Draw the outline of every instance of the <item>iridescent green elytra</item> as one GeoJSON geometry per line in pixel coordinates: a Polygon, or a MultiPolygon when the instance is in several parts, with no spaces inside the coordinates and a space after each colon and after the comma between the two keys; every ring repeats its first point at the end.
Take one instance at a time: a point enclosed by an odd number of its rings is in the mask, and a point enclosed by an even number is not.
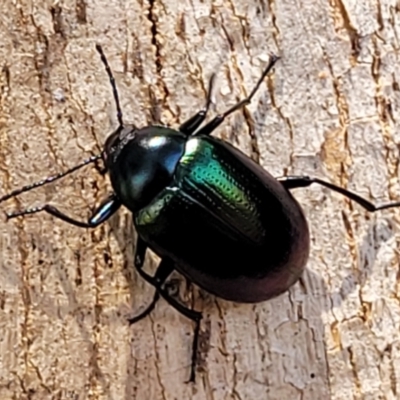
{"type": "MultiPolygon", "coordinates": [[[[170,148],[175,147],[170,159],[176,162],[174,171],[169,181],[148,204],[135,212],[135,206],[130,207],[134,213],[134,222],[139,235],[158,255],[173,260],[176,268],[195,282],[209,291],[229,300],[252,302],[274,296],[287,289],[301,274],[308,252],[308,228],[301,209],[293,207],[289,213],[286,209],[295,202],[289,192],[275,180],[266,183],[267,173],[243,154],[229,144],[208,136],[193,137],[185,141],[174,131],[170,131],[175,145],[167,144],[170,148]],[[281,273],[284,265],[287,273],[281,273]],[[274,283],[269,288],[267,281],[274,283]]],[[[117,175],[119,179],[117,185],[121,192],[132,185],[128,173],[127,180],[121,180],[122,170],[128,167],[125,163],[123,168],[119,167],[117,175]]],[[[161,143],[161,138],[156,140],[159,128],[153,127],[150,135],[152,143],[161,143]]],[[[147,131],[146,140],[150,137],[147,131]]],[[[128,145],[125,151],[130,152],[128,145]]]]}

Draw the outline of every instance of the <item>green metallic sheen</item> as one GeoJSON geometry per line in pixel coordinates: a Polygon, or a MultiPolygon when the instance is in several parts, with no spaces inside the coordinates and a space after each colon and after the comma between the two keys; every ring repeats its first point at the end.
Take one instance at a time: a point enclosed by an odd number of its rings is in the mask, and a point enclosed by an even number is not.
{"type": "Polygon", "coordinates": [[[307,224],[300,206],[287,190],[273,178],[264,170],[231,145],[209,136],[187,138],[184,152],[176,166],[171,183],[159,192],[149,204],[136,212],[134,216],[135,225],[139,234],[159,256],[170,258],[175,261],[177,270],[207,290],[227,300],[246,302],[257,302],[280,294],[293,284],[302,273],[309,250],[309,237],[307,224]]]}

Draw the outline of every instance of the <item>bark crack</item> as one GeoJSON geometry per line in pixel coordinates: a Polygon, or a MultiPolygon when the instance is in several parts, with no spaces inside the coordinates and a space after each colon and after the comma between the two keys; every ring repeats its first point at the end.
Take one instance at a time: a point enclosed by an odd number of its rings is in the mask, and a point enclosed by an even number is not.
{"type": "Polygon", "coordinates": [[[85,2],[85,0],[76,0],[76,4],[75,9],[78,22],[82,24],[86,24],[87,22],[87,12],[86,14],[87,5],[85,2]]]}
{"type": "Polygon", "coordinates": [[[166,388],[163,384],[161,377],[160,364],[160,355],[157,346],[157,339],[156,328],[153,316],[151,315],[149,316],[150,322],[150,326],[153,338],[154,348],[155,356],[156,354],[155,368],[157,379],[159,385],[161,390],[161,395],[163,400],[167,400],[166,392],[166,388]]]}
{"type": "Polygon", "coordinates": [[[270,95],[271,103],[272,107],[275,109],[279,116],[286,125],[288,128],[290,140],[290,142],[292,146],[290,153],[290,165],[294,165],[294,163],[293,156],[294,158],[293,149],[294,131],[292,123],[290,119],[291,118],[286,117],[283,112],[281,107],[277,104],[275,97],[274,90],[273,81],[269,75],[267,78],[267,83],[268,91],[270,95]]]}
{"type": "Polygon", "coordinates": [[[355,359],[355,355],[350,345],[347,349],[347,351],[349,355],[349,360],[351,365],[352,373],[354,378],[356,393],[357,391],[357,396],[358,398],[362,398],[362,394],[361,385],[360,379],[357,373],[358,367],[357,369],[357,364],[355,359]]]}
{"type": "MultiPolygon", "coordinates": [[[[275,0],[267,0],[269,7],[270,11],[270,15],[273,28],[274,28],[272,32],[275,44],[277,47],[278,48],[279,48],[279,44],[278,46],[279,41],[280,31],[277,23],[277,19],[275,11],[275,0]]],[[[264,4],[263,1],[262,4],[264,4]]]]}
{"type": "MultiPolygon", "coordinates": [[[[332,83],[335,96],[336,104],[338,111],[339,119],[339,123],[341,127],[341,134],[343,138],[343,143],[345,150],[348,155],[346,162],[346,164],[350,162],[351,158],[351,153],[348,142],[348,127],[350,118],[348,105],[344,96],[341,92],[340,87],[340,79],[336,78],[333,69],[332,65],[324,49],[322,49],[324,54],[324,58],[330,72],[332,79],[332,83]]],[[[341,166],[340,183],[341,186],[346,187],[348,183],[349,179],[348,175],[346,171],[345,165],[341,161],[340,166],[341,166]]],[[[352,203],[346,200],[352,210],[352,203]]],[[[322,148],[324,145],[322,143],[322,148]]]]}
{"type": "Polygon", "coordinates": [[[162,45],[158,37],[160,35],[157,22],[158,22],[157,5],[163,8],[162,2],[158,2],[157,0],[148,0],[149,4],[148,12],[147,17],[150,22],[151,26],[151,42],[155,49],[155,58],[156,70],[158,77],[158,85],[163,95],[161,102],[166,106],[172,115],[174,115],[174,113],[167,104],[167,99],[169,95],[169,91],[162,78],[162,74],[163,66],[162,62],[163,58],[162,53],[162,45]]]}
{"type": "MultiPolygon", "coordinates": [[[[86,112],[86,111],[78,100],[74,100],[74,102],[78,107],[83,114],[90,120],[89,126],[89,130],[99,150],[98,149],[99,154],[102,151],[103,147],[96,135],[95,128],[94,130],[95,122],[92,115],[86,112]]],[[[69,92],[71,96],[71,99],[73,99],[74,95],[72,88],[71,78],[70,74],[70,70],[65,54],[63,56],[66,67],[66,77],[67,79],[69,92]]],[[[74,126],[72,116],[69,121],[70,127],[74,134],[78,148],[85,152],[87,152],[85,148],[79,144],[78,137],[79,139],[78,133],[74,126]]]]}
{"type": "MultiPolygon", "coordinates": [[[[11,90],[10,81],[10,71],[9,67],[5,64],[2,69],[2,73],[0,76],[1,80],[0,93],[0,145],[2,149],[4,149],[9,140],[8,132],[7,131],[8,121],[11,119],[10,114],[10,105],[8,103],[11,90]]],[[[6,162],[6,155],[4,150],[2,156],[4,157],[0,157],[0,170],[4,175],[5,179],[2,180],[2,184],[4,187],[6,182],[11,183],[11,175],[7,167],[6,162]]]]}
{"type": "MultiPolygon", "coordinates": [[[[54,137],[55,130],[51,120],[51,116],[47,108],[49,103],[49,95],[51,91],[48,83],[49,77],[48,69],[49,67],[49,41],[46,35],[42,32],[41,28],[37,24],[33,15],[30,13],[29,18],[36,31],[36,38],[35,43],[38,45],[34,47],[33,53],[34,55],[33,60],[36,71],[39,84],[39,93],[41,100],[43,110],[46,116],[45,121],[47,129],[49,133],[47,142],[48,144],[50,153],[57,165],[59,159],[57,156],[55,148],[49,138],[54,137]]],[[[61,164],[65,166],[63,161],[61,159],[61,164]]],[[[35,112],[34,108],[32,111],[35,112]]],[[[24,16],[21,10],[22,15],[24,16]]]]}
{"type": "Polygon", "coordinates": [[[351,45],[352,52],[351,56],[351,61],[354,66],[357,60],[356,60],[360,52],[360,48],[359,37],[357,29],[353,25],[351,21],[345,5],[342,0],[331,0],[333,7],[337,9],[342,18],[342,22],[341,26],[345,29],[349,38],[351,45]]]}
{"type": "Polygon", "coordinates": [[[161,47],[159,42],[157,38],[158,34],[157,23],[157,16],[155,10],[156,0],[149,0],[149,3],[148,18],[151,24],[151,40],[152,44],[155,48],[155,53],[156,57],[155,61],[156,65],[156,70],[158,74],[160,74],[162,70],[161,55],[161,47]]]}

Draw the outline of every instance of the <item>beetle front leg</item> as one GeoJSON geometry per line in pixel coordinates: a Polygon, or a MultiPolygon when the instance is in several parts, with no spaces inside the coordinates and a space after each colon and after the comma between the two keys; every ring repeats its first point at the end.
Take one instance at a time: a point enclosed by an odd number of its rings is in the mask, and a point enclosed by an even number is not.
{"type": "Polygon", "coordinates": [[[120,200],[113,194],[103,201],[100,206],[96,208],[92,215],[88,220],[88,222],[82,222],[68,216],[56,208],[48,204],[39,207],[31,208],[16,212],[6,214],[7,219],[9,219],[41,212],[45,212],[74,226],[85,228],[92,228],[96,227],[108,219],[120,208],[121,204],[120,200]]]}
{"type": "MultiPolygon", "coordinates": [[[[146,273],[143,269],[144,260],[147,247],[146,243],[140,238],[138,238],[136,246],[135,258],[135,266],[140,275],[149,283],[154,286],[158,293],[177,311],[189,319],[195,322],[194,335],[192,345],[191,370],[189,382],[195,382],[195,369],[197,361],[198,344],[200,329],[200,324],[202,317],[202,313],[190,309],[181,304],[172,297],[169,294],[162,286],[165,280],[174,269],[173,261],[167,258],[162,259],[160,263],[155,276],[153,277],[146,273]],[[161,282],[157,275],[164,277],[164,281],[161,282]]],[[[149,308],[156,306],[154,300],[157,296],[154,296],[153,301],[143,313],[147,314],[153,310],[149,308]]]]}
{"type": "Polygon", "coordinates": [[[279,60],[279,56],[272,55],[268,64],[264,70],[261,76],[249,95],[244,99],[240,101],[223,113],[218,115],[204,126],[200,130],[193,134],[193,136],[210,135],[225,119],[228,116],[237,110],[249,104],[266,76],[270,71],[278,60],[279,60]]]}

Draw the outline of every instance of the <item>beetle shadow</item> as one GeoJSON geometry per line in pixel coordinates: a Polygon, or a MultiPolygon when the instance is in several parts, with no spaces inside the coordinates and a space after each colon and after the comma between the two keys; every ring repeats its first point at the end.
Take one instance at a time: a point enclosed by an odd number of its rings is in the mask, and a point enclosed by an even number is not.
{"type": "MultiPolygon", "coordinates": [[[[324,331],[325,324],[320,314],[331,311],[340,306],[347,297],[364,285],[372,274],[378,253],[383,243],[389,240],[394,234],[390,220],[376,222],[372,219],[360,244],[356,244],[358,249],[357,266],[343,280],[338,290],[330,292],[322,276],[307,268],[306,273],[300,280],[300,288],[306,296],[310,296],[313,303],[313,312],[321,317],[313,319],[313,325],[319,327],[318,331],[324,331]]],[[[130,303],[135,305],[131,310],[132,316],[142,311],[144,307],[152,300],[152,296],[149,292],[148,303],[139,305],[135,300],[138,282],[142,280],[135,270],[133,264],[135,246],[137,235],[131,220],[131,215],[126,219],[121,230],[121,212],[112,217],[108,223],[124,258],[124,264],[122,268],[122,272],[128,284],[130,295],[130,303]]],[[[195,302],[196,308],[204,313],[215,315],[215,303],[221,301],[216,297],[194,286],[194,294],[199,295],[195,302]]],[[[209,320],[205,317],[200,340],[200,364],[205,363],[209,346],[206,339],[210,336],[209,320]]],[[[128,381],[132,383],[137,367],[132,351],[127,366],[126,398],[132,398],[134,389],[128,381]]],[[[268,96],[263,94],[264,98],[257,104],[264,109],[259,113],[258,118],[268,118],[268,111],[265,111],[265,104],[268,104],[268,96]]],[[[255,127],[256,138],[260,134],[264,124],[258,122],[255,127]]],[[[242,114],[234,122],[234,130],[244,122],[242,114]]],[[[155,264],[147,255],[145,268],[148,269],[150,262],[153,272],[155,264]]],[[[180,274],[178,281],[182,286],[185,280],[180,274]]]]}

